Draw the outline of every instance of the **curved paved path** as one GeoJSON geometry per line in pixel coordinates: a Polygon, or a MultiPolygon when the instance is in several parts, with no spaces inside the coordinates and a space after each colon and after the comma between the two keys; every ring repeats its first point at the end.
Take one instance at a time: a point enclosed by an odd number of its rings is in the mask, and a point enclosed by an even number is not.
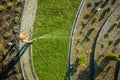
{"type": "MultiPolygon", "coordinates": [[[[25,34],[29,35],[31,29],[32,31],[33,27],[33,26],[36,13],[37,5],[37,0],[25,0],[25,3],[23,13],[21,24],[21,27],[20,32],[27,32],[25,34]]],[[[20,61],[21,69],[22,69],[22,73],[24,80],[38,80],[38,79],[35,72],[33,63],[32,54],[32,46],[29,48],[28,49],[22,57],[20,61]]],[[[20,49],[24,43],[20,42],[20,49]]]]}

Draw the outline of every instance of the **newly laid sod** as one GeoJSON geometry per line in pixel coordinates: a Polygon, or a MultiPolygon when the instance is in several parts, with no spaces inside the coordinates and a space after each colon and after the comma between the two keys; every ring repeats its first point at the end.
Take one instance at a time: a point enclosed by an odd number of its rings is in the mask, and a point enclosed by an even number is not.
{"type": "Polygon", "coordinates": [[[37,39],[33,44],[33,54],[34,64],[37,75],[38,76],[40,80],[64,80],[66,77],[67,70],[68,66],[67,67],[68,61],[68,56],[69,40],[71,32],[72,27],[75,17],[76,14],[81,1],[82,0],[38,0],[38,6],[37,11],[36,18],[34,26],[34,38],[40,37],[40,39],[37,39]]]}

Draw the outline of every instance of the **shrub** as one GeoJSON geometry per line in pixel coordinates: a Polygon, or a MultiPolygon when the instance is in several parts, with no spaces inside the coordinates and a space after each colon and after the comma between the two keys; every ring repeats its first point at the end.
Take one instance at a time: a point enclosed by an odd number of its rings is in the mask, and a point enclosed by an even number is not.
{"type": "Polygon", "coordinates": [[[98,20],[98,16],[96,14],[93,19],[93,21],[97,21],[98,20]]]}
{"type": "Polygon", "coordinates": [[[87,64],[87,60],[88,62],[87,56],[85,54],[81,54],[79,55],[78,55],[77,59],[79,63],[82,67],[85,67],[87,64]]]}
{"type": "Polygon", "coordinates": [[[111,53],[108,53],[106,57],[105,58],[111,61],[119,61],[120,63],[120,58],[118,58],[115,54],[111,53]]]}
{"type": "Polygon", "coordinates": [[[17,13],[20,13],[21,12],[21,8],[20,7],[16,7],[14,11],[17,13]]]}
{"type": "Polygon", "coordinates": [[[78,53],[79,52],[81,51],[81,47],[77,47],[76,49],[78,53]]]}
{"type": "Polygon", "coordinates": [[[83,25],[87,25],[88,21],[89,20],[83,19],[82,22],[83,25]]]}
{"type": "Polygon", "coordinates": [[[104,44],[101,44],[101,48],[104,48],[104,44]]]}
{"type": "Polygon", "coordinates": [[[15,76],[15,80],[21,80],[22,78],[21,74],[16,74],[15,76]]]}
{"type": "Polygon", "coordinates": [[[109,12],[110,12],[111,8],[109,7],[104,11],[109,12]]]}
{"type": "Polygon", "coordinates": [[[81,34],[85,31],[83,30],[81,30],[80,33],[81,34]]]}
{"type": "Polygon", "coordinates": [[[13,2],[8,2],[7,4],[8,8],[11,8],[13,6],[13,2]]]}
{"type": "Polygon", "coordinates": [[[3,36],[4,38],[8,38],[11,34],[10,32],[6,32],[3,36]]]}
{"type": "Polygon", "coordinates": [[[118,26],[119,24],[118,20],[117,22],[116,20],[113,24],[114,26],[118,26]]]}
{"type": "Polygon", "coordinates": [[[109,44],[110,46],[113,42],[111,39],[109,42],[109,44]]]}
{"type": "Polygon", "coordinates": [[[93,27],[89,30],[92,31],[97,30],[95,29],[97,28],[93,27]]]}
{"type": "Polygon", "coordinates": [[[2,5],[0,5],[0,11],[6,10],[4,9],[6,8],[2,5]]]}
{"type": "Polygon", "coordinates": [[[91,36],[88,36],[87,39],[89,42],[91,40],[91,36]]]}
{"type": "Polygon", "coordinates": [[[81,41],[81,39],[79,39],[78,38],[77,43],[80,43],[81,41]]]}
{"type": "Polygon", "coordinates": [[[86,12],[86,16],[89,17],[90,17],[91,13],[90,12],[86,12]]]}
{"type": "Polygon", "coordinates": [[[109,32],[107,32],[106,34],[105,32],[105,37],[108,37],[109,36],[109,32]]]}
{"type": "Polygon", "coordinates": [[[19,23],[20,20],[19,17],[16,16],[14,19],[14,23],[17,23],[15,24],[19,23]]]}
{"type": "Polygon", "coordinates": [[[18,3],[22,3],[24,1],[22,0],[17,0],[18,3]]]}
{"type": "Polygon", "coordinates": [[[91,2],[87,2],[87,7],[91,7],[92,5],[92,3],[91,2]]]}
{"type": "Polygon", "coordinates": [[[18,32],[18,27],[16,26],[13,27],[13,32],[16,33],[18,32]]]}

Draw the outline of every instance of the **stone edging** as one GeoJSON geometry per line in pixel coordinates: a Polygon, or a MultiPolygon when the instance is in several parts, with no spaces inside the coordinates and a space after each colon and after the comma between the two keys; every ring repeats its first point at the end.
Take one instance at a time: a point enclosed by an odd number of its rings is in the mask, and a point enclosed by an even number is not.
{"type": "MultiPolygon", "coordinates": [[[[37,5],[38,0],[25,0],[24,8],[23,13],[22,19],[21,22],[20,32],[27,32],[25,34],[29,35],[30,34],[30,30],[33,30],[33,26],[35,18],[36,13],[37,5]]],[[[24,80],[38,80],[38,78],[35,72],[33,62],[32,47],[29,47],[29,48],[25,53],[20,60],[21,70],[22,68],[22,73],[24,80]]],[[[20,49],[24,43],[20,42],[20,49]]]]}

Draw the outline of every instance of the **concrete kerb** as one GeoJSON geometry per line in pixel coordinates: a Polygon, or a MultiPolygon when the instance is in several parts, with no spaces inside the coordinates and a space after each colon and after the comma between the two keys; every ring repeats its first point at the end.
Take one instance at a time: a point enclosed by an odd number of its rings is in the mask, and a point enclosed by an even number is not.
{"type": "MultiPolygon", "coordinates": [[[[38,0],[25,0],[24,8],[23,13],[23,14],[21,22],[20,32],[26,32],[26,34],[30,34],[30,30],[33,30],[33,26],[35,18],[36,13],[37,5],[38,0]]],[[[20,60],[21,70],[22,68],[22,73],[24,80],[38,80],[38,78],[35,72],[33,63],[32,46],[30,47],[29,48],[25,53],[20,60]]],[[[20,42],[20,49],[24,43],[20,42]]]]}
{"type": "Polygon", "coordinates": [[[73,26],[71,32],[70,40],[69,44],[68,57],[68,80],[71,80],[70,76],[72,75],[70,75],[71,71],[71,63],[70,62],[72,50],[73,50],[72,47],[73,42],[74,38],[74,34],[76,30],[76,25],[78,21],[78,17],[79,17],[84,4],[84,2],[87,0],[82,0],[77,13],[76,16],[75,20],[74,21],[73,26]]]}

